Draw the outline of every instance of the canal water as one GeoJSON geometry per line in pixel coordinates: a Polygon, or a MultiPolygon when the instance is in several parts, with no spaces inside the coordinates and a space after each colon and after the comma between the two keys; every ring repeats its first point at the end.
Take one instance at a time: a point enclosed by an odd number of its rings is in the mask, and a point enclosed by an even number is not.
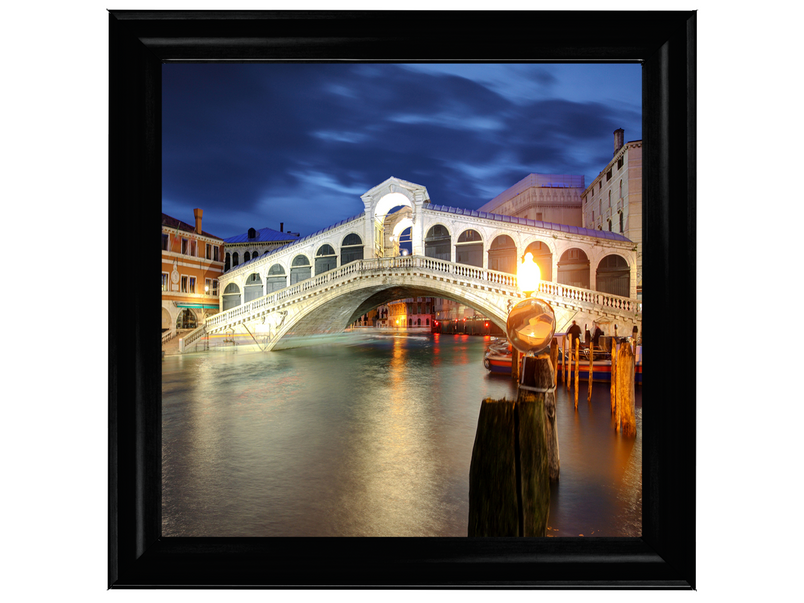
{"type": "MultiPolygon", "coordinates": [[[[486,397],[514,399],[517,387],[509,377],[489,374],[481,364],[488,337],[460,335],[344,334],[324,344],[275,352],[221,351],[166,357],[162,363],[163,423],[163,536],[467,536],[469,469],[481,401],[486,397]]],[[[586,383],[582,382],[578,406],[559,383],[557,409],[561,471],[559,482],[552,487],[548,536],[640,536],[642,507],[641,386],[636,387],[637,438],[625,440],[614,433],[608,384],[597,384],[588,403],[586,383]]]]}

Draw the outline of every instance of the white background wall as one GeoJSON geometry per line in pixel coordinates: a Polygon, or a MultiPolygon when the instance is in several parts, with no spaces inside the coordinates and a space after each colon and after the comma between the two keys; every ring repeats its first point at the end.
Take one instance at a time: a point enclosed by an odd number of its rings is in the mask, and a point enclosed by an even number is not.
{"type": "MultiPolygon", "coordinates": [[[[775,219],[768,221],[777,257],[795,257],[804,215],[796,191],[800,186],[801,97],[799,72],[801,8],[794,3],[771,0],[762,3],[682,2],[662,2],[661,9],[698,10],[698,366],[698,601],[791,600],[798,591],[800,551],[792,549],[801,515],[800,487],[789,479],[800,474],[802,405],[784,402],[779,393],[796,389],[799,383],[784,374],[756,376],[750,384],[739,371],[739,362],[725,354],[708,355],[707,345],[723,330],[738,331],[738,341],[750,341],[734,296],[752,299],[745,276],[761,274],[776,295],[792,298],[791,269],[772,262],[760,265],[760,253],[723,266],[723,246],[754,231],[756,204],[748,203],[752,187],[736,183],[745,166],[773,166],[771,181],[762,181],[774,203],[775,219]],[[777,500],[775,507],[756,510],[753,486],[777,500]],[[716,304],[718,323],[706,320],[705,310],[716,304]],[[776,417],[766,430],[765,411],[776,417]],[[773,399],[770,410],[754,404],[773,399]]],[[[69,295],[68,306],[58,311],[78,313],[95,324],[96,341],[68,337],[69,353],[43,347],[26,320],[4,325],[2,458],[4,489],[2,504],[4,545],[16,547],[3,566],[3,592],[9,601],[220,601],[227,597],[259,601],[335,600],[410,601],[411,592],[324,592],[106,591],[106,309],[103,304],[85,308],[69,295]],[[49,445],[31,445],[29,427],[34,424],[49,445]],[[41,379],[41,365],[49,364],[49,379],[41,379]],[[64,404],[80,391],[80,405],[64,404]]],[[[5,249],[30,249],[26,264],[53,265],[53,245],[30,245],[29,199],[49,199],[47,217],[70,233],[105,232],[107,220],[107,7],[150,9],[158,3],[135,0],[113,3],[91,0],[68,3],[47,1],[4,6],[4,146],[8,150],[2,182],[3,222],[13,234],[5,249]]],[[[427,590],[414,596],[477,602],[499,597],[521,601],[545,600],[650,601],[694,596],[659,592],[485,592],[455,591],[437,595],[427,590]]],[[[408,0],[383,3],[382,8],[601,9],[599,2],[473,2],[408,0]]],[[[107,242],[102,236],[71,241],[76,258],[96,257],[94,287],[106,287],[107,242]]],[[[786,326],[792,336],[802,328],[787,316],[774,313],[758,326],[757,342],[786,326]]],[[[305,1],[304,8],[377,9],[376,1],[305,1]]],[[[53,291],[76,291],[73,271],[49,271],[53,291]]],[[[163,8],[190,9],[225,8],[222,2],[175,0],[163,8]]],[[[286,0],[275,2],[240,1],[235,8],[299,8],[286,0]]],[[[605,8],[641,10],[653,8],[632,0],[605,8]]],[[[51,316],[54,307],[43,299],[32,311],[51,316]]],[[[5,295],[2,310],[9,310],[10,297],[5,295]]]]}

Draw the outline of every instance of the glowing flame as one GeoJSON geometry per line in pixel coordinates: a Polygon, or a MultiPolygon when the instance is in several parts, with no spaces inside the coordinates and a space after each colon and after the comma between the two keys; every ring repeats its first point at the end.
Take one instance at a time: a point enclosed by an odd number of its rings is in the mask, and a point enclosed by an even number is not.
{"type": "Polygon", "coordinates": [[[528,295],[538,289],[540,280],[540,270],[537,264],[533,260],[533,255],[529,251],[525,256],[522,263],[518,266],[517,277],[518,287],[528,295]]]}

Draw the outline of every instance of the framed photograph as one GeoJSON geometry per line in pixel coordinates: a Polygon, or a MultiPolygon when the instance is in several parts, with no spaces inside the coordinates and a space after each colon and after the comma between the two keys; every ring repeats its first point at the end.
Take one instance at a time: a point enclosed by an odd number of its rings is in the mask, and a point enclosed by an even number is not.
{"type": "MultiPolygon", "coordinates": [[[[401,64],[425,67],[545,64],[628,64],[641,67],[642,239],[642,273],[647,275],[641,324],[653,341],[645,402],[641,415],[641,535],[584,537],[554,533],[547,537],[294,537],[268,537],[165,530],[162,355],[153,331],[157,318],[156,289],[135,288],[124,317],[109,303],[109,588],[632,588],[695,589],[695,348],[686,349],[680,366],[677,341],[657,342],[660,332],[695,333],[696,12],[565,12],[109,11],[110,114],[109,195],[110,229],[116,240],[134,240],[153,229],[163,207],[163,130],[165,121],[163,68],[193,64],[278,64],[300,71],[315,65],[383,67],[401,64]]],[[[136,281],[150,281],[160,249],[148,243],[127,253],[110,244],[110,275],[131,274],[136,281]]],[[[186,284],[178,278],[177,288],[205,286],[194,278],[186,284]]],[[[163,291],[172,275],[163,269],[163,291]]],[[[233,501],[243,492],[228,492],[233,501]]]]}

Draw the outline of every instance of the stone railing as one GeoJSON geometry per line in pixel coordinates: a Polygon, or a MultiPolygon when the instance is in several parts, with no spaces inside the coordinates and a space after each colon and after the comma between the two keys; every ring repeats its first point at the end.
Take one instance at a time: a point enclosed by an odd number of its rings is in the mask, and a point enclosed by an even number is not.
{"type": "MultiPolygon", "coordinates": [[[[501,289],[512,296],[523,297],[517,286],[517,276],[510,274],[423,256],[402,256],[387,258],[378,258],[358,260],[227,310],[207,318],[206,323],[183,338],[183,348],[191,345],[208,331],[215,331],[245,320],[249,320],[253,315],[274,309],[285,303],[305,299],[321,290],[325,290],[357,275],[366,276],[384,272],[422,270],[437,275],[456,278],[475,284],[501,289]]],[[[596,306],[636,314],[641,313],[641,302],[632,299],[550,282],[541,282],[538,291],[546,297],[591,308],[596,306]]]]}
{"type": "Polygon", "coordinates": [[[162,334],[162,343],[163,345],[167,342],[176,337],[177,333],[177,331],[171,331],[169,330],[162,334]]]}

